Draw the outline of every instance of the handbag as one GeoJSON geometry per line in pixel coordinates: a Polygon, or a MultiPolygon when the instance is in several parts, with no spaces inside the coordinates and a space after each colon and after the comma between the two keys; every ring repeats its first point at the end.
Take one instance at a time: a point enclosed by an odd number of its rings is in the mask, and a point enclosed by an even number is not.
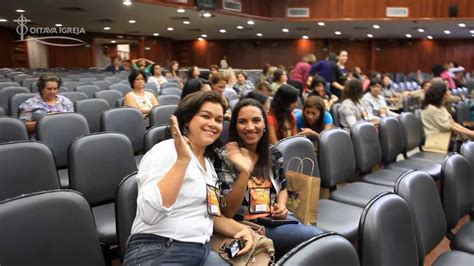
{"type": "MultiPolygon", "coordinates": [[[[315,177],[303,174],[303,166],[305,161],[309,161],[312,165],[312,173],[314,169],[314,161],[309,158],[305,158],[301,159],[297,157],[292,157],[290,162],[294,159],[300,160],[296,171],[286,171],[288,198],[287,208],[296,216],[301,223],[305,224],[316,225],[317,223],[317,218],[320,196],[320,183],[321,181],[319,177],[315,177]]],[[[291,165],[289,162],[287,166],[291,165]]]]}
{"type": "Polygon", "coordinates": [[[275,251],[273,241],[269,238],[265,236],[265,227],[246,221],[240,222],[248,227],[249,227],[252,237],[253,241],[253,245],[251,249],[247,253],[237,256],[233,258],[229,258],[225,251],[225,247],[235,239],[233,238],[227,237],[217,233],[214,233],[212,237],[210,242],[212,250],[218,253],[225,260],[233,265],[237,265],[241,266],[248,265],[274,265],[274,257],[275,251]]]}

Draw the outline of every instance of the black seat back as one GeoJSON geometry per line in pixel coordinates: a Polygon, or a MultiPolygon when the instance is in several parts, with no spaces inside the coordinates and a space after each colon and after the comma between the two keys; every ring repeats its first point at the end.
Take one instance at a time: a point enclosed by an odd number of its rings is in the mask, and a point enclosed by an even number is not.
{"type": "Polygon", "coordinates": [[[149,151],[153,146],[161,141],[162,141],[171,137],[168,133],[169,129],[169,126],[163,125],[161,126],[155,126],[148,129],[145,135],[144,140],[145,152],[149,151]]]}
{"type": "Polygon", "coordinates": [[[20,120],[15,118],[5,117],[0,117],[0,143],[8,142],[11,141],[28,140],[28,134],[26,126],[24,122],[20,120]]]}
{"type": "Polygon", "coordinates": [[[8,107],[9,99],[15,95],[16,94],[24,93],[28,93],[31,92],[27,89],[23,87],[8,87],[0,90],[0,107],[2,107],[9,115],[9,109],[8,107]]]}
{"type": "Polygon", "coordinates": [[[461,147],[460,153],[470,162],[472,168],[474,169],[474,141],[466,141],[461,147]]]}
{"type": "Polygon", "coordinates": [[[143,116],[141,112],[137,109],[133,108],[115,108],[103,112],[101,118],[101,131],[114,131],[122,133],[126,135],[130,140],[132,144],[133,150],[136,153],[142,151],[144,147],[144,136],[146,131],[143,116]]]}
{"type": "Polygon", "coordinates": [[[166,125],[170,124],[170,119],[171,115],[173,115],[177,108],[177,105],[160,105],[152,108],[149,115],[150,121],[150,125],[153,126],[166,125]]]}
{"type": "Polygon", "coordinates": [[[61,92],[60,95],[61,95],[68,98],[73,104],[74,102],[87,99],[88,97],[85,93],[76,91],[73,91],[69,92],[61,92]]]}
{"type": "Polygon", "coordinates": [[[110,109],[109,103],[103,99],[87,99],[85,100],[78,101],[74,103],[74,108],[76,112],[84,116],[87,120],[89,126],[90,132],[100,132],[100,120],[102,112],[110,109]]]}
{"type": "Polygon", "coordinates": [[[374,167],[381,162],[382,156],[378,133],[376,128],[370,123],[366,122],[361,122],[354,125],[351,130],[351,134],[353,145],[356,162],[357,170],[362,173],[366,173],[371,172],[374,167]]]}
{"type": "Polygon", "coordinates": [[[283,161],[284,169],[287,170],[297,171],[301,166],[299,160],[294,158],[304,159],[301,171],[304,174],[313,176],[318,177],[320,176],[317,158],[314,151],[314,147],[312,143],[308,138],[301,136],[295,136],[293,137],[285,138],[281,140],[275,144],[276,148],[282,153],[283,157],[283,161]],[[314,167],[313,165],[310,161],[314,162],[314,167]]]}
{"type": "Polygon", "coordinates": [[[399,117],[401,125],[405,147],[404,145],[404,151],[407,152],[420,146],[422,142],[422,133],[418,131],[422,128],[422,123],[420,119],[416,117],[413,113],[402,113],[399,117]]]}
{"type": "Polygon", "coordinates": [[[403,150],[403,136],[401,127],[400,123],[397,118],[391,117],[385,117],[380,120],[379,135],[380,142],[382,150],[382,158],[383,162],[388,163],[395,162],[397,157],[403,150]]]}
{"type": "Polygon", "coordinates": [[[160,105],[178,105],[178,104],[180,100],[180,96],[176,95],[161,95],[157,98],[160,105]]]}
{"type": "Polygon", "coordinates": [[[102,90],[96,85],[81,85],[75,88],[77,92],[82,92],[86,94],[89,99],[93,98],[95,93],[96,92],[102,90]]]}
{"type": "Polygon", "coordinates": [[[138,190],[138,186],[136,180],[136,172],[125,177],[120,183],[117,188],[115,198],[116,231],[117,231],[119,250],[122,257],[125,253],[127,240],[131,233],[132,225],[136,215],[137,203],[138,190]]]}
{"type": "Polygon", "coordinates": [[[340,103],[336,103],[332,105],[331,108],[330,112],[333,118],[333,122],[334,126],[339,127],[341,127],[340,120],[339,109],[341,105],[340,103]]]}

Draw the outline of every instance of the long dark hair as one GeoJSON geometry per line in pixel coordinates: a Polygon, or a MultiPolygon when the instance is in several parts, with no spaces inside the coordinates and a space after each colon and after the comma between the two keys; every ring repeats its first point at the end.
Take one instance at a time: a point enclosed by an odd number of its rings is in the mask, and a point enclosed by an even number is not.
{"type": "Polygon", "coordinates": [[[348,80],[345,84],[344,89],[342,92],[342,101],[346,99],[349,99],[355,103],[360,103],[360,99],[361,99],[363,95],[363,91],[362,82],[357,79],[350,79],[352,80],[348,80]]]}
{"type": "Polygon", "coordinates": [[[303,110],[303,119],[305,126],[319,133],[323,131],[325,128],[324,115],[325,117],[325,105],[324,101],[321,97],[312,95],[314,96],[309,96],[304,103],[303,110]],[[306,108],[316,108],[320,113],[320,115],[318,119],[314,125],[310,125],[306,119],[304,115],[304,113],[306,108]]]}
{"type": "Polygon", "coordinates": [[[188,95],[192,93],[200,91],[201,88],[203,84],[201,80],[196,78],[192,78],[193,79],[188,79],[183,88],[183,90],[181,94],[181,98],[183,98],[183,99],[188,95]]]}
{"type": "Polygon", "coordinates": [[[447,85],[443,82],[432,82],[431,88],[426,92],[425,97],[422,103],[422,109],[424,109],[430,104],[435,106],[439,108],[442,106],[444,96],[447,90],[447,85]]]}
{"type": "Polygon", "coordinates": [[[271,106],[271,110],[275,115],[277,119],[278,123],[278,129],[276,129],[280,134],[278,135],[285,135],[282,133],[286,130],[284,120],[290,123],[292,129],[295,125],[291,110],[289,110],[289,106],[297,101],[299,93],[297,89],[290,85],[284,84],[277,90],[272,101],[271,106]]]}
{"type": "Polygon", "coordinates": [[[269,138],[269,134],[267,129],[268,125],[266,113],[263,107],[259,102],[254,99],[246,98],[247,99],[240,100],[234,108],[232,113],[232,117],[230,121],[229,132],[229,140],[230,142],[234,141],[238,143],[240,147],[245,146],[237,131],[237,126],[238,116],[240,111],[243,107],[252,106],[257,107],[260,111],[265,125],[265,129],[262,136],[258,142],[255,153],[258,154],[258,159],[254,167],[252,175],[268,178],[271,159],[269,151],[269,147],[270,143],[269,138]]]}
{"type": "MultiPolygon", "coordinates": [[[[217,93],[213,91],[199,91],[194,93],[190,94],[185,97],[180,101],[174,114],[177,118],[179,124],[179,128],[182,134],[186,135],[188,130],[187,126],[192,119],[199,111],[203,105],[207,102],[216,103],[221,105],[223,109],[223,115],[225,110],[225,103],[222,96],[217,93]]],[[[214,143],[206,147],[206,156],[212,155],[215,147],[220,146],[219,137],[214,143]]]]}

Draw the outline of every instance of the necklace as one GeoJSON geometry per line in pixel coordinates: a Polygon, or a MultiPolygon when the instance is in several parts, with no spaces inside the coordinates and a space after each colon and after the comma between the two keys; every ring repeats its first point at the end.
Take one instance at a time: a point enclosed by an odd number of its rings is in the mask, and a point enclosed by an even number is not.
{"type": "Polygon", "coordinates": [[[263,178],[260,179],[260,178],[253,176],[251,176],[252,181],[258,186],[262,185],[265,181],[265,179],[263,178]]]}

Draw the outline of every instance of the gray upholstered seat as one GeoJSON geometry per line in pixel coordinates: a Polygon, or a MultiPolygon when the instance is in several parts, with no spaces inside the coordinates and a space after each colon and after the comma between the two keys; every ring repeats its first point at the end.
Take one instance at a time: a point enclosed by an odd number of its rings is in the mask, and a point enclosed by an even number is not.
{"type": "Polygon", "coordinates": [[[470,163],[474,170],[474,141],[466,141],[461,147],[461,153],[470,163]]]}
{"type": "Polygon", "coordinates": [[[351,135],[353,144],[357,170],[362,176],[362,181],[370,183],[393,187],[397,179],[407,171],[402,170],[384,169],[379,169],[375,171],[372,171],[373,167],[380,166],[382,159],[382,153],[377,130],[371,123],[365,122],[359,122],[354,125],[351,130],[351,135]]]}
{"type": "Polygon", "coordinates": [[[69,152],[70,163],[69,170],[70,185],[72,189],[82,192],[92,207],[101,242],[110,245],[117,243],[115,227],[114,199],[117,186],[124,177],[137,170],[133,154],[132,146],[129,140],[125,135],[118,133],[98,133],[76,139],[71,145],[69,152]]]}
{"type": "Polygon", "coordinates": [[[95,132],[99,132],[101,128],[100,125],[100,120],[102,112],[110,109],[109,103],[103,99],[87,99],[85,100],[78,101],[74,103],[74,108],[76,112],[84,116],[87,121],[89,126],[90,132],[94,133],[95,132]]]}
{"type": "Polygon", "coordinates": [[[400,123],[395,117],[386,117],[381,119],[380,123],[379,134],[382,151],[382,159],[388,169],[410,170],[419,170],[427,173],[435,179],[439,179],[441,175],[441,164],[439,163],[410,159],[408,160],[396,161],[398,155],[402,153],[404,143],[402,131],[400,123]]]}
{"type": "Polygon", "coordinates": [[[143,151],[144,137],[146,131],[143,116],[141,112],[137,109],[133,108],[115,108],[103,112],[101,118],[101,131],[115,131],[120,132],[126,135],[130,140],[132,144],[134,152],[137,153],[143,151]]]}
{"type": "Polygon", "coordinates": [[[0,143],[8,142],[11,141],[28,140],[28,134],[27,129],[24,122],[20,120],[15,118],[5,117],[0,117],[0,143]]]}
{"type": "Polygon", "coordinates": [[[447,252],[440,255],[433,264],[433,266],[446,266],[461,265],[459,266],[468,265],[473,265],[474,261],[474,255],[471,254],[458,251],[450,251],[452,252],[447,252]]]}
{"type": "Polygon", "coordinates": [[[169,130],[167,125],[163,125],[161,126],[155,126],[148,129],[145,135],[144,140],[145,152],[149,151],[153,146],[159,142],[168,138],[172,136],[168,136],[167,131],[169,130]]]}
{"type": "Polygon", "coordinates": [[[85,93],[76,91],[72,91],[70,92],[62,92],[59,94],[65,97],[66,97],[74,103],[75,102],[80,100],[84,100],[88,98],[88,97],[85,93]]]}
{"type": "MultiPolygon", "coordinates": [[[[319,158],[322,186],[328,188],[334,188],[340,183],[348,181],[351,177],[355,175],[356,165],[351,138],[347,132],[338,128],[323,131],[320,136],[319,149],[319,158]]],[[[393,187],[379,185],[361,182],[348,183],[332,192],[330,198],[337,201],[358,206],[363,207],[374,197],[383,192],[393,191],[393,187]]]]}
{"type": "Polygon", "coordinates": [[[100,88],[100,90],[106,90],[110,87],[109,86],[113,84],[113,83],[107,80],[97,80],[99,81],[95,81],[92,83],[100,88]]]}
{"type": "Polygon", "coordinates": [[[8,103],[10,98],[16,94],[25,93],[27,93],[31,92],[27,89],[23,87],[8,87],[0,90],[0,107],[2,107],[7,113],[9,116],[9,108],[8,103]]]}
{"type": "Polygon", "coordinates": [[[6,201],[0,202],[0,228],[2,228],[2,237],[0,237],[0,257],[4,265],[70,265],[74,266],[85,265],[104,265],[104,261],[90,208],[83,196],[73,191],[61,191],[57,190],[26,195],[6,201]],[[21,239],[27,240],[27,244],[15,244],[21,239]]]}
{"type": "Polygon", "coordinates": [[[116,228],[118,241],[119,251],[121,256],[125,255],[126,244],[127,240],[131,233],[131,228],[136,215],[138,188],[136,181],[136,173],[133,173],[123,179],[118,186],[116,191],[115,202],[116,228]]]}
{"type": "Polygon", "coordinates": [[[375,198],[365,207],[360,220],[360,229],[359,244],[361,264],[365,266],[391,265],[395,266],[400,265],[419,265],[419,256],[417,248],[416,230],[413,218],[410,213],[410,208],[406,201],[399,196],[392,193],[386,193],[380,195],[375,198]]]}
{"type": "Polygon", "coordinates": [[[340,103],[336,103],[331,106],[331,110],[330,111],[333,118],[333,124],[337,127],[341,127],[340,122],[340,121],[339,109],[341,105],[340,103]]]}
{"type": "Polygon", "coordinates": [[[81,85],[75,88],[77,92],[82,92],[86,94],[89,99],[93,98],[95,93],[96,92],[102,90],[96,85],[81,85]]]}
{"type": "Polygon", "coordinates": [[[177,105],[159,105],[152,108],[149,114],[150,124],[151,126],[168,125],[170,122],[170,118],[174,113],[177,108],[177,105]]]}
{"type": "Polygon", "coordinates": [[[160,105],[178,105],[178,104],[180,100],[180,96],[176,95],[159,95],[157,99],[160,105]]]}
{"type": "Polygon", "coordinates": [[[116,90],[100,90],[102,91],[97,91],[94,96],[95,98],[104,99],[108,102],[110,107],[112,108],[116,107],[117,103],[118,98],[119,99],[123,96],[121,92],[116,90]]]}
{"type": "Polygon", "coordinates": [[[160,90],[160,94],[163,95],[172,95],[181,96],[181,92],[183,91],[177,87],[170,87],[162,86],[164,87],[160,90]]]}
{"type": "Polygon", "coordinates": [[[20,93],[12,96],[9,100],[8,107],[9,105],[9,113],[10,117],[17,118],[19,117],[19,106],[25,102],[27,100],[39,94],[37,93],[20,93]]]}
{"type": "Polygon", "coordinates": [[[129,92],[132,90],[129,84],[117,83],[109,86],[110,91],[111,90],[115,90],[121,92],[124,96],[129,92]]]}
{"type": "Polygon", "coordinates": [[[75,91],[76,87],[78,87],[80,84],[80,82],[76,81],[66,81],[63,83],[63,87],[64,86],[70,90],[68,91],[75,91]]]}
{"type": "Polygon", "coordinates": [[[359,266],[359,261],[357,252],[350,242],[342,236],[336,233],[325,233],[314,237],[302,243],[283,256],[275,265],[311,265],[334,266],[344,265],[359,266]]]}

